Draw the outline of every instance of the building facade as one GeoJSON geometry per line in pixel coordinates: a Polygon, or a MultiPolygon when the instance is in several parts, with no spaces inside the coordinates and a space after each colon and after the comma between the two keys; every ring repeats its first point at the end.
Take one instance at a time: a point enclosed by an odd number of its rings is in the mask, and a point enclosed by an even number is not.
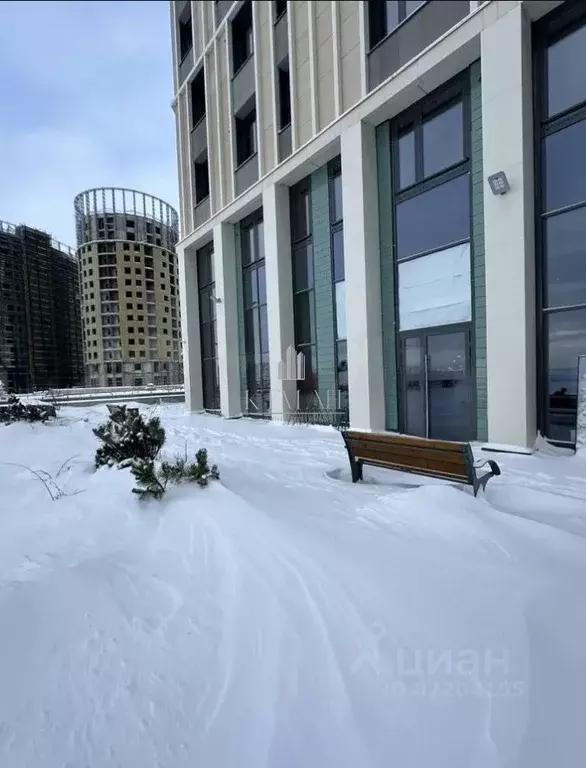
{"type": "Polygon", "coordinates": [[[78,271],[78,265],[74,250],[53,239],[48,233],[23,225],[16,226],[0,220],[0,379],[9,391],[22,392],[75,386],[83,380],[78,271]]]}
{"type": "Polygon", "coordinates": [[[176,2],[171,7],[182,238],[178,250],[183,319],[186,394],[191,409],[219,410],[223,415],[258,414],[277,418],[317,402],[325,412],[349,410],[349,422],[356,428],[398,430],[409,434],[532,446],[539,431],[551,440],[569,444],[575,439],[578,355],[586,352],[586,152],[586,7],[581,2],[432,0],[176,2]],[[291,348],[304,364],[295,377],[283,376],[291,348]]]}
{"type": "Polygon", "coordinates": [[[98,188],[79,193],[74,202],[80,275],[85,381],[87,386],[131,386],[175,384],[183,381],[177,260],[175,248],[178,238],[178,217],[176,211],[162,200],[138,191],[118,188],[98,188]]]}

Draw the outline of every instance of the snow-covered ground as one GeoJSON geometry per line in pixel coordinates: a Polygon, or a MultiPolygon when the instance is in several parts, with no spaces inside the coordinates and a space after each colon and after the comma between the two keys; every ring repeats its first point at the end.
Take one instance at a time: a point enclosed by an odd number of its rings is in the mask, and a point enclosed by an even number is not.
{"type": "Polygon", "coordinates": [[[105,417],[106,407],[63,408],[57,425],[0,427],[0,585],[0,767],[5,768],[268,768],[579,768],[586,760],[586,460],[578,457],[494,455],[504,474],[488,483],[485,499],[449,485],[406,476],[365,467],[365,484],[351,485],[341,437],[333,430],[186,415],[178,404],[158,407],[167,431],[166,455],[205,446],[221,470],[221,481],[206,488],[171,488],[163,502],[140,503],[132,493],[129,471],[92,470],[96,441],[90,429],[105,417]],[[69,457],[72,461],[55,482],[70,494],[52,502],[40,481],[16,463],[55,474],[69,457]]]}

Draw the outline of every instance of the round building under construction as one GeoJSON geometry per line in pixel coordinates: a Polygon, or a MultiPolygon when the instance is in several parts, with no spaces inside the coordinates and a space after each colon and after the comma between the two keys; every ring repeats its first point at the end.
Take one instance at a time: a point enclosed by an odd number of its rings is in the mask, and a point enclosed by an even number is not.
{"type": "Polygon", "coordinates": [[[79,193],[74,201],[80,276],[84,356],[86,385],[94,387],[178,384],[183,382],[178,277],[175,247],[178,240],[178,214],[171,206],[158,198],[132,189],[112,188],[96,188],[79,193]]]}

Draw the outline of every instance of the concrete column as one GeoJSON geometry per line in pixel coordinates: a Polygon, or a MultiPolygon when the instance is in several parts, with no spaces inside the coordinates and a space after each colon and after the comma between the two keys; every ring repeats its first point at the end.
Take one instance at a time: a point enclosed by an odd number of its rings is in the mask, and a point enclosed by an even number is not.
{"type": "Polygon", "coordinates": [[[498,196],[492,193],[486,180],[484,200],[486,279],[488,436],[491,442],[532,446],[536,436],[536,367],[534,193],[533,167],[534,157],[531,44],[531,28],[520,4],[481,33],[482,114],[483,130],[483,169],[485,178],[498,171],[505,171],[511,187],[508,193],[498,196]]]}
{"type": "Polygon", "coordinates": [[[350,423],[352,427],[373,430],[385,430],[385,420],[381,309],[381,283],[379,241],[376,140],[374,125],[359,123],[346,130],[341,137],[342,185],[344,212],[344,244],[345,264],[350,423]]]}
{"type": "Polygon", "coordinates": [[[192,411],[201,411],[203,407],[200,333],[199,318],[199,303],[196,254],[195,250],[179,246],[177,250],[181,316],[185,396],[185,402],[188,409],[192,411]]]}
{"type": "Polygon", "coordinates": [[[236,258],[234,225],[223,223],[215,226],[213,231],[214,251],[215,294],[218,301],[215,305],[216,315],[217,345],[220,391],[221,412],[224,417],[231,418],[241,416],[238,329],[237,292],[236,258]]]}
{"type": "Polygon", "coordinates": [[[288,348],[294,345],[291,238],[289,204],[289,188],[281,185],[272,185],[263,191],[263,209],[267,306],[271,391],[271,409],[273,418],[282,419],[296,406],[297,384],[295,380],[286,380],[279,378],[281,371],[280,361],[286,361],[288,348]]]}

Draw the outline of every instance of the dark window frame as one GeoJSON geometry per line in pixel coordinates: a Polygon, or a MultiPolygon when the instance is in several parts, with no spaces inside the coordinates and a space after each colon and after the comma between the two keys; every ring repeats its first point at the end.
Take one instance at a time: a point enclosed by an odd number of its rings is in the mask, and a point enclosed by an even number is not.
{"type": "Polygon", "coordinates": [[[258,411],[251,412],[246,405],[247,414],[261,418],[269,418],[271,414],[270,391],[270,369],[268,339],[264,339],[262,319],[263,311],[266,318],[266,331],[268,337],[268,324],[266,286],[266,265],[264,243],[259,241],[264,235],[264,223],[263,212],[262,208],[240,221],[240,231],[241,243],[250,243],[250,235],[252,231],[254,253],[248,263],[241,259],[242,301],[242,307],[245,326],[244,344],[245,372],[246,387],[250,398],[251,388],[251,379],[249,375],[251,364],[255,372],[254,381],[255,386],[254,395],[261,394],[255,401],[258,411]],[[255,346],[251,351],[247,345],[246,322],[247,313],[252,313],[258,327],[258,334],[259,350],[255,346]],[[256,282],[256,300],[248,304],[244,287],[247,278],[256,282]],[[264,295],[264,301],[260,301],[260,279],[261,269],[265,276],[264,295]],[[263,368],[267,364],[266,377],[263,373],[263,368]],[[268,362],[263,362],[263,356],[268,362]],[[267,350],[262,352],[265,345],[267,350]],[[266,397],[267,392],[269,396],[268,401],[266,397]]]}
{"type": "Polygon", "coordinates": [[[423,0],[417,8],[407,13],[406,0],[397,0],[397,11],[398,21],[392,28],[388,28],[386,17],[386,0],[368,0],[368,53],[373,50],[387,39],[406,22],[412,18],[417,13],[427,4],[427,0],[423,0]],[[373,8],[378,15],[377,19],[373,14],[373,8]],[[377,38],[375,42],[372,42],[373,38],[377,38]]]}
{"type": "Polygon", "coordinates": [[[552,409],[549,390],[549,317],[564,312],[571,312],[586,308],[586,302],[574,305],[558,307],[547,307],[547,255],[545,226],[549,218],[586,206],[585,201],[548,211],[546,205],[546,188],[545,145],[547,137],[586,119],[586,99],[556,114],[549,117],[547,53],[549,47],[586,24],[586,9],[582,3],[564,3],[561,7],[552,12],[532,26],[534,119],[535,231],[536,310],[537,382],[537,428],[555,445],[574,446],[574,441],[548,437],[552,432],[551,413],[552,409]]]}
{"type": "Polygon", "coordinates": [[[287,4],[286,0],[274,0],[273,5],[273,16],[274,18],[273,23],[275,24],[286,14],[287,10],[287,4]]]}
{"type": "MultiPolygon", "coordinates": [[[[471,112],[469,84],[466,70],[463,74],[457,76],[436,90],[391,121],[390,146],[392,174],[393,222],[393,241],[397,250],[398,238],[396,209],[400,203],[420,195],[464,175],[471,173],[471,112]],[[423,174],[423,124],[458,102],[462,101],[463,135],[464,159],[426,178],[423,174]],[[399,185],[399,158],[398,143],[400,138],[410,126],[415,130],[415,183],[401,189],[399,185]]],[[[441,249],[433,248],[399,259],[395,257],[396,280],[395,284],[398,291],[398,262],[423,256],[441,249]]],[[[446,244],[445,248],[471,241],[471,232],[469,237],[446,244]]],[[[470,184],[469,189],[469,210],[472,210],[472,193],[470,184]]],[[[395,302],[398,307],[398,294],[395,302]]]]}
{"type": "Polygon", "coordinates": [[[278,131],[281,132],[291,126],[292,117],[291,100],[291,86],[289,65],[287,59],[287,66],[286,68],[281,64],[277,66],[277,88],[278,110],[278,131]]]}
{"type": "Polygon", "coordinates": [[[246,116],[242,117],[235,116],[234,120],[235,130],[235,139],[236,171],[251,159],[258,154],[258,129],[256,117],[256,109],[252,109],[246,116]]]}
{"type": "MultiPolygon", "coordinates": [[[[215,294],[215,278],[213,265],[214,251],[213,241],[196,251],[196,266],[198,285],[200,340],[201,349],[202,389],[204,411],[219,412],[221,407],[219,378],[217,374],[218,367],[217,350],[217,322],[213,298],[215,294]],[[210,333],[211,344],[213,353],[210,357],[205,355],[204,334],[210,333]],[[205,381],[205,369],[211,364],[212,374],[212,382],[205,381]],[[202,313],[203,302],[209,302],[209,313],[205,321],[202,313]],[[205,270],[201,267],[204,259],[206,263],[205,270]],[[208,278],[204,281],[202,277],[208,278]]],[[[166,327],[162,334],[169,335],[166,327]]]]}
{"type": "Polygon", "coordinates": [[[254,54],[254,38],[252,8],[252,4],[251,0],[245,0],[245,1],[231,23],[231,48],[232,78],[236,77],[240,71],[254,54]]]}
{"type": "Polygon", "coordinates": [[[471,131],[465,129],[470,125],[471,115],[469,88],[464,79],[459,76],[446,85],[442,87],[398,117],[392,124],[391,141],[393,147],[392,162],[393,191],[398,202],[421,193],[424,187],[429,189],[448,180],[448,174],[466,172],[470,171],[471,145],[471,131]],[[426,177],[424,174],[423,127],[426,122],[459,103],[462,102],[463,136],[463,159],[426,177]],[[414,129],[415,182],[403,188],[400,188],[398,140],[410,129],[414,129]]]}
{"type": "Polygon", "coordinates": [[[179,65],[183,62],[193,48],[193,30],[191,12],[190,7],[188,13],[189,14],[184,14],[184,18],[178,17],[178,31],[179,65]]]}
{"type": "MultiPolygon", "coordinates": [[[[476,428],[476,366],[474,336],[474,317],[467,323],[401,331],[399,319],[399,263],[442,250],[436,248],[401,259],[397,259],[397,219],[396,210],[399,203],[411,199],[462,176],[467,175],[469,179],[468,187],[470,219],[470,234],[466,240],[446,244],[446,248],[465,242],[470,242],[472,256],[472,185],[470,176],[471,168],[471,118],[469,70],[465,71],[451,80],[391,121],[389,149],[391,159],[392,179],[393,235],[394,250],[393,263],[394,274],[395,342],[398,355],[404,337],[417,333],[441,333],[451,328],[467,327],[470,338],[470,362],[472,400],[470,404],[472,435],[476,428]],[[458,99],[462,99],[464,157],[462,161],[427,178],[423,178],[423,141],[422,130],[419,131],[419,148],[417,133],[415,143],[416,183],[399,190],[399,173],[398,138],[408,125],[419,125],[454,104],[458,99]]],[[[397,392],[401,392],[402,378],[398,361],[395,376],[397,392]]],[[[401,430],[405,426],[402,415],[404,404],[400,402],[398,411],[401,430]]]]}
{"type": "MultiPolygon", "coordinates": [[[[335,376],[336,386],[336,409],[340,408],[345,411],[349,410],[348,397],[348,388],[346,387],[343,406],[340,397],[341,388],[340,381],[340,349],[343,345],[346,350],[346,365],[348,364],[347,351],[347,337],[341,340],[338,336],[338,326],[336,292],[336,284],[346,282],[345,271],[345,263],[343,277],[336,280],[334,242],[335,236],[341,232],[343,233],[344,225],[343,215],[337,219],[335,215],[335,191],[334,180],[338,177],[342,178],[341,155],[328,163],[329,209],[330,229],[331,268],[332,272],[332,287],[334,346],[335,376]]],[[[343,212],[343,195],[342,197],[342,214],[343,212]]]]}
{"type": "Polygon", "coordinates": [[[194,160],[194,181],[195,205],[197,206],[209,197],[210,193],[209,162],[207,158],[203,161],[194,160]]]}
{"type": "Polygon", "coordinates": [[[297,290],[295,268],[297,250],[311,248],[312,252],[311,264],[314,271],[313,246],[313,233],[312,210],[311,177],[307,176],[290,189],[290,212],[292,251],[292,272],[293,314],[295,334],[294,340],[296,352],[303,352],[307,360],[307,353],[309,349],[309,358],[314,381],[311,391],[307,392],[306,385],[306,380],[296,382],[299,395],[299,402],[301,410],[311,402],[314,393],[318,388],[317,344],[315,294],[315,282],[313,278],[310,286],[297,290]],[[310,328],[310,342],[299,342],[297,336],[297,330],[299,323],[298,315],[299,311],[297,297],[304,294],[309,294],[310,310],[309,324],[310,328]],[[307,211],[308,209],[307,231],[299,236],[295,229],[298,218],[296,214],[298,204],[305,206],[306,195],[308,200],[307,211]]]}
{"type": "Polygon", "coordinates": [[[204,66],[202,66],[190,83],[191,115],[191,119],[192,131],[196,128],[206,116],[206,102],[204,66]]]}

